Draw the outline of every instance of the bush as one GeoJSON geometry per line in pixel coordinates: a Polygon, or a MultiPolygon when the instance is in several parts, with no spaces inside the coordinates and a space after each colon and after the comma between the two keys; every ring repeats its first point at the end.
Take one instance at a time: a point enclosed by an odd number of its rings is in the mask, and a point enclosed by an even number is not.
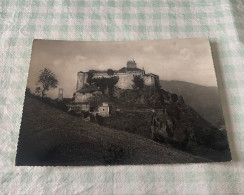
{"type": "Polygon", "coordinates": [[[134,88],[137,89],[142,89],[144,86],[144,80],[140,75],[136,75],[133,80],[134,84],[134,88]]]}
{"type": "Polygon", "coordinates": [[[57,108],[66,112],[67,112],[68,108],[63,102],[58,102],[57,104],[57,108]]]}
{"type": "Polygon", "coordinates": [[[114,75],[114,70],[110,69],[107,70],[108,75],[114,75]]]}
{"type": "Polygon", "coordinates": [[[119,79],[117,76],[114,76],[110,78],[100,78],[92,79],[92,83],[96,83],[94,84],[99,87],[102,91],[103,93],[103,95],[108,88],[109,91],[109,95],[112,97],[114,91],[114,87],[117,83],[119,79]]]}
{"type": "Polygon", "coordinates": [[[104,121],[104,117],[100,116],[101,115],[96,114],[96,118],[97,122],[99,125],[103,125],[104,121]]]}
{"type": "Polygon", "coordinates": [[[51,98],[45,97],[43,97],[42,100],[42,102],[47,104],[51,104],[51,98]]]}

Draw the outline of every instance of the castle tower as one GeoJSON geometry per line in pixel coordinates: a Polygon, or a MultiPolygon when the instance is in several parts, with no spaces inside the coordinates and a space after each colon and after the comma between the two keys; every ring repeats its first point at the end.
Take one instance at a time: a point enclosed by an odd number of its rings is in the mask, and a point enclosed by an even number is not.
{"type": "Polygon", "coordinates": [[[144,66],[142,70],[143,70],[143,73],[141,74],[145,75],[145,71],[144,66]]]}
{"type": "Polygon", "coordinates": [[[63,99],[63,88],[59,88],[58,101],[62,101],[63,99]]]}
{"type": "Polygon", "coordinates": [[[87,81],[88,75],[86,72],[84,72],[81,71],[77,73],[77,82],[76,91],[78,91],[83,88],[86,83],[87,85],[87,81]]]}
{"type": "Polygon", "coordinates": [[[137,68],[137,65],[135,61],[133,60],[135,59],[131,59],[127,61],[127,68],[137,68]]]}

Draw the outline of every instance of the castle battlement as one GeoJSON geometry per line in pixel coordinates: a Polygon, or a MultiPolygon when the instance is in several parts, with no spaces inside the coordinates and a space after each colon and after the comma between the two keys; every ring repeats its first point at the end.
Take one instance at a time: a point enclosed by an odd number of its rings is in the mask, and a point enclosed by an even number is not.
{"type": "MultiPolygon", "coordinates": [[[[145,85],[149,86],[153,86],[159,79],[158,75],[157,75],[150,73],[145,73],[144,69],[137,68],[137,66],[136,62],[132,59],[127,61],[127,66],[122,68],[118,70],[112,70],[112,73],[107,70],[93,70],[93,78],[110,78],[116,76],[119,78],[117,83],[115,86],[122,89],[133,89],[133,85],[134,83],[133,81],[135,76],[141,76],[144,80],[145,85]]],[[[76,90],[77,92],[82,89],[86,85],[88,85],[87,80],[88,76],[88,72],[83,72],[81,71],[77,73],[77,86],[76,90]]]]}

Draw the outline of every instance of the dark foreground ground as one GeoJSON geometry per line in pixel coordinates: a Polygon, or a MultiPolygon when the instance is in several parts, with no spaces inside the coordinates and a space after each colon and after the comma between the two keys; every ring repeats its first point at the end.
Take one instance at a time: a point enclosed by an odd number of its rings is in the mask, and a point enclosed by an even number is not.
{"type": "Polygon", "coordinates": [[[40,166],[47,165],[51,166],[66,165],[103,165],[126,164],[142,164],[185,163],[212,162],[206,159],[189,154],[161,144],[134,134],[104,127],[88,122],[83,121],[62,111],[52,107],[37,100],[26,96],[23,113],[16,159],[16,165],[23,166],[33,165],[40,166]]]}

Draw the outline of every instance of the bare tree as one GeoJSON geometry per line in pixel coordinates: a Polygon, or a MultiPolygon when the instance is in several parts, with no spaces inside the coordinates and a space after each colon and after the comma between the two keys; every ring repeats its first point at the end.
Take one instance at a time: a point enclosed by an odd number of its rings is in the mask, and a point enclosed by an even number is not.
{"type": "Polygon", "coordinates": [[[41,72],[38,78],[37,84],[40,84],[42,87],[41,91],[42,95],[42,99],[45,96],[45,92],[48,91],[50,90],[48,89],[53,89],[57,88],[58,82],[58,81],[55,74],[49,69],[45,68],[44,69],[39,72],[41,72]]]}

